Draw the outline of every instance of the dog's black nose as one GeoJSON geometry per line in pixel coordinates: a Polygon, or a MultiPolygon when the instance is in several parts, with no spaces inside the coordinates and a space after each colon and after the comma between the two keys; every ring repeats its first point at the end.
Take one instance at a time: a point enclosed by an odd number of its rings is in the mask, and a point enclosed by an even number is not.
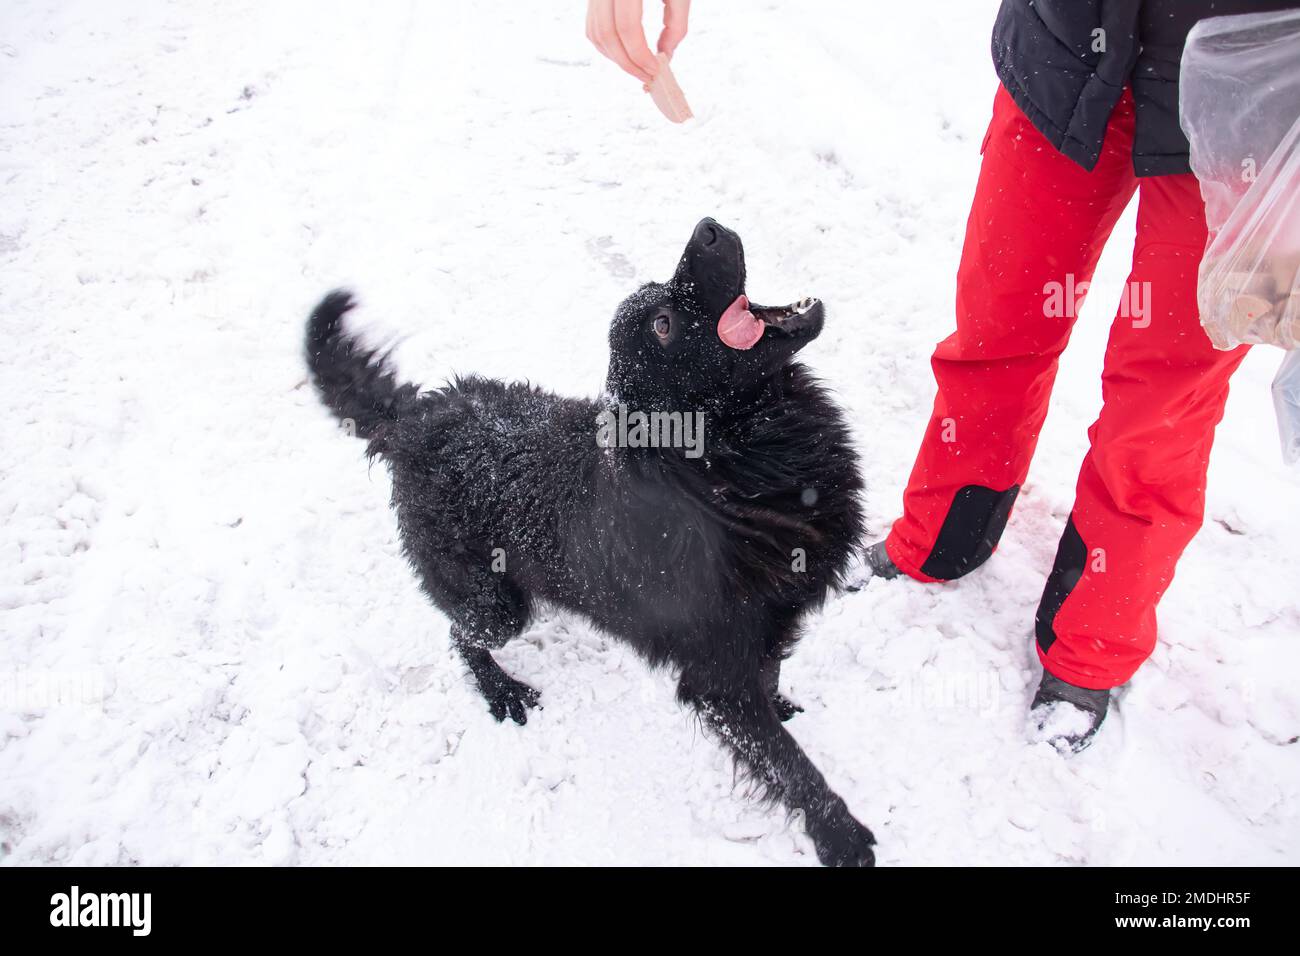
{"type": "Polygon", "coordinates": [[[698,284],[697,293],[706,288],[716,291],[719,299],[727,297],[718,307],[719,312],[744,289],[744,255],[739,235],[707,216],[697,223],[680,260],[675,279],[698,284]]]}
{"type": "Polygon", "coordinates": [[[696,228],[694,238],[701,246],[707,248],[712,246],[717,242],[720,235],[720,230],[716,223],[711,220],[707,219],[700,222],[696,228]]]}

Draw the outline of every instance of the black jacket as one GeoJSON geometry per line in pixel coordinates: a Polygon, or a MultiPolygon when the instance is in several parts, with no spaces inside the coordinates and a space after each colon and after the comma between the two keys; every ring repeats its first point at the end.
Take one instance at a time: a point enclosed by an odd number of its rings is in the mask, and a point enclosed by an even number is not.
{"type": "Polygon", "coordinates": [[[1126,85],[1132,87],[1137,112],[1133,159],[1136,175],[1147,176],[1189,172],[1188,143],[1178,123],[1178,78],[1181,55],[1188,32],[1197,21],[1207,17],[1297,7],[1297,0],[1003,0],[994,28],[992,44],[993,59],[1000,80],[1037,129],[1066,156],[1090,171],[1098,160],[1108,120],[1126,85]]]}

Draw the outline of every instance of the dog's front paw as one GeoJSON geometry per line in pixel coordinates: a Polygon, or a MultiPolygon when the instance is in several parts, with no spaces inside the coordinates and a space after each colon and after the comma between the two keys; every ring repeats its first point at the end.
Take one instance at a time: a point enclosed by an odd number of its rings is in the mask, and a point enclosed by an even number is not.
{"type": "Polygon", "coordinates": [[[811,833],[819,860],[824,866],[845,867],[874,867],[875,856],[872,848],[876,842],[870,830],[846,812],[839,819],[818,828],[816,833],[811,833]]]}
{"type": "Polygon", "coordinates": [[[802,707],[783,695],[778,693],[774,697],[772,701],[773,706],[779,719],[783,722],[790,720],[795,714],[805,712],[802,707]]]}
{"type": "Polygon", "coordinates": [[[540,693],[530,686],[516,679],[504,675],[485,694],[491,714],[497,721],[502,722],[508,717],[520,726],[527,724],[527,710],[540,706],[540,693]]]}

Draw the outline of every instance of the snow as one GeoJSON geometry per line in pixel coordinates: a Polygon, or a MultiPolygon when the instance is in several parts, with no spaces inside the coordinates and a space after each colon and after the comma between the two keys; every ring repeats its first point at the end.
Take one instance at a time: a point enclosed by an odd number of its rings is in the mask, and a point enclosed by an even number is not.
{"type": "Polygon", "coordinates": [[[1028,722],[1028,737],[1031,742],[1048,742],[1061,751],[1071,749],[1072,741],[1083,739],[1093,725],[1093,718],[1089,712],[1068,702],[1059,702],[1034,708],[1028,722]]]}
{"type": "MultiPolygon", "coordinates": [[[[698,118],[677,128],[583,39],[583,5],[319,2],[122,4],[9,0],[0,11],[0,313],[4,330],[0,507],[0,855],[3,863],[436,863],[815,864],[798,822],[746,799],[721,751],[674,702],[673,681],[577,618],[545,617],[498,656],[507,670],[542,690],[544,708],[523,727],[495,724],[448,647],[446,619],[424,602],[399,552],[385,473],[336,428],[305,383],[299,345],[306,312],[329,287],[354,286],[375,337],[400,341],[395,358],[408,378],[434,386],[454,371],[529,379],[570,395],[594,395],[604,382],[606,325],[616,303],[642,280],[667,277],[695,221],[712,214],[746,238],[751,290],[759,301],[825,300],[828,328],[805,356],[837,391],[858,427],[875,533],[894,517],[933,392],[927,354],[950,327],[957,255],[995,84],[987,50],[994,0],[916,3],[887,22],[855,0],[699,3],[673,68],[698,118]]],[[[1024,714],[1037,674],[1030,629],[1100,398],[1100,359],[1131,251],[1132,209],[1104,258],[1066,361],[1034,469],[996,559],[972,577],[944,587],[883,580],[828,604],[785,669],[782,689],[806,709],[788,726],[859,817],[876,831],[882,864],[1294,864],[1300,861],[1296,603],[1297,475],[1282,466],[1268,388],[1279,353],[1258,348],[1238,375],[1210,475],[1208,516],[1161,608],[1161,647],[1121,696],[1092,750],[1070,759],[1026,740],[1024,714]]]]}

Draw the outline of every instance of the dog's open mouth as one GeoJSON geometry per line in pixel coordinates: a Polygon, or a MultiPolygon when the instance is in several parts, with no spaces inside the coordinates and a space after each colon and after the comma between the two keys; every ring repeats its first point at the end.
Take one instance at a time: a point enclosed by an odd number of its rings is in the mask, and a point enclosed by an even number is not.
{"type": "Polygon", "coordinates": [[[785,306],[763,306],[751,304],[743,293],[724,311],[718,322],[718,335],[723,343],[734,349],[747,350],[757,344],[768,327],[789,338],[821,327],[822,315],[821,300],[809,297],[785,306]]]}

